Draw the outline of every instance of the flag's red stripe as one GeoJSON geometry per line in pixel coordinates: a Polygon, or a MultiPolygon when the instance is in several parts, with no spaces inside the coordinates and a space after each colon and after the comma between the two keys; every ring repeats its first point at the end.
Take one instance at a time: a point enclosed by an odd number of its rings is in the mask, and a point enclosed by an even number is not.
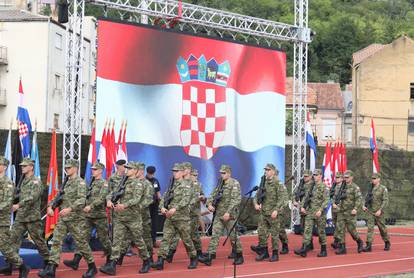
{"type": "Polygon", "coordinates": [[[220,64],[227,60],[230,64],[231,71],[227,87],[235,89],[240,95],[262,91],[270,91],[285,94],[286,56],[283,52],[217,40],[215,40],[142,27],[100,20],[98,32],[98,67],[97,72],[99,77],[111,80],[135,84],[151,85],[156,84],[180,84],[181,82],[176,68],[177,60],[181,55],[186,61],[191,54],[198,58],[203,54],[208,62],[212,57],[220,64]],[[112,58],[116,52],[116,59],[112,58]]]}

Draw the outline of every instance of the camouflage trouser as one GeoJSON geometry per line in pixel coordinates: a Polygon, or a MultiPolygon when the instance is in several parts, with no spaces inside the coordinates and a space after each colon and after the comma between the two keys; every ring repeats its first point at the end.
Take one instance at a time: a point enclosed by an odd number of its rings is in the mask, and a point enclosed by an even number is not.
{"type": "Polygon", "coordinates": [[[281,213],[278,217],[280,217],[279,221],[280,225],[279,230],[280,228],[279,237],[280,241],[284,244],[288,244],[288,235],[287,235],[285,227],[287,222],[289,218],[290,213],[290,209],[288,208],[286,208],[282,210],[281,213]]]}
{"type": "Polygon", "coordinates": [[[355,241],[359,239],[359,235],[356,229],[356,216],[353,216],[348,214],[338,213],[337,216],[337,225],[338,237],[339,243],[344,244],[345,242],[345,228],[350,233],[352,237],[355,241]]]}
{"type": "MultiPolygon", "coordinates": [[[[202,245],[200,235],[198,230],[199,228],[199,215],[193,215],[191,216],[190,225],[190,235],[194,245],[196,251],[201,251],[202,249],[202,245]]],[[[180,239],[178,235],[177,235],[171,240],[169,250],[176,250],[180,239]]]]}
{"type": "Polygon", "coordinates": [[[190,234],[190,225],[188,225],[188,221],[178,220],[171,220],[170,218],[166,218],[163,229],[163,237],[157,256],[165,258],[169,252],[170,244],[176,235],[177,233],[181,239],[186,249],[187,253],[190,258],[196,258],[196,251],[192,242],[190,234]]]}
{"type": "MultiPolygon", "coordinates": [[[[89,244],[90,241],[91,233],[92,228],[96,228],[96,230],[97,236],[103,247],[105,256],[109,256],[111,253],[111,243],[109,239],[108,232],[108,222],[107,218],[92,218],[86,217],[85,225],[83,230],[84,232],[84,236],[89,244]]],[[[76,250],[75,254],[80,254],[80,252],[76,250]]]]}
{"type": "MultiPolygon", "coordinates": [[[[235,220],[230,220],[226,222],[221,218],[223,217],[219,217],[215,216],[214,219],[212,232],[212,236],[210,241],[208,249],[208,253],[213,254],[217,253],[216,252],[217,247],[219,243],[219,239],[225,229],[229,232],[233,226],[235,222],[235,220]]],[[[235,246],[237,254],[238,253],[242,253],[242,248],[240,240],[236,238],[236,234],[234,230],[233,231],[230,236],[230,240],[233,250],[234,248],[234,242],[236,242],[236,246],[235,246]]]]}
{"type": "Polygon", "coordinates": [[[40,221],[26,222],[22,222],[18,221],[14,222],[10,236],[10,241],[17,253],[21,245],[22,240],[24,235],[27,231],[37,247],[40,254],[44,260],[49,260],[49,251],[45,239],[43,235],[43,231],[44,229],[41,221],[40,221]]]}
{"type": "Polygon", "coordinates": [[[148,250],[142,237],[143,230],[141,218],[140,215],[136,216],[131,216],[131,220],[123,220],[115,218],[113,222],[114,228],[114,234],[112,246],[111,260],[118,260],[121,254],[125,249],[126,242],[130,243],[129,239],[132,240],[133,244],[138,248],[140,257],[144,260],[149,258],[148,250]]]}
{"type": "Polygon", "coordinates": [[[262,247],[266,247],[267,249],[267,240],[270,232],[272,245],[272,250],[278,250],[278,245],[280,230],[280,220],[278,216],[276,219],[272,219],[270,215],[264,215],[262,212],[259,217],[258,229],[257,229],[259,241],[259,246],[262,247]]]}
{"type": "Polygon", "coordinates": [[[313,211],[311,214],[305,216],[305,223],[303,241],[302,243],[307,246],[311,243],[312,239],[313,226],[316,224],[317,226],[319,237],[319,241],[320,245],[326,245],[326,234],[325,230],[326,226],[326,215],[323,213],[320,218],[315,218],[313,211]]]}
{"type": "Polygon", "coordinates": [[[52,245],[49,259],[53,264],[59,265],[60,259],[61,249],[62,243],[64,239],[68,232],[71,234],[76,244],[77,248],[79,252],[84,258],[88,264],[95,262],[89,244],[84,236],[84,232],[83,228],[85,225],[85,219],[83,218],[71,219],[70,221],[59,218],[58,222],[54,230],[53,235],[52,245]]]}
{"type": "Polygon", "coordinates": [[[18,267],[22,265],[23,261],[16,251],[10,243],[10,233],[9,226],[1,226],[0,229],[0,251],[8,262],[18,267]]]}
{"type": "Polygon", "coordinates": [[[335,228],[334,235],[333,235],[335,239],[338,239],[338,235],[337,222],[337,212],[332,211],[332,222],[335,228]]]}
{"type": "Polygon", "coordinates": [[[151,234],[151,230],[152,228],[151,223],[151,219],[150,212],[148,208],[146,208],[141,214],[143,226],[143,239],[147,248],[149,254],[152,255],[153,253],[153,242],[151,234]]]}
{"type": "Polygon", "coordinates": [[[372,243],[373,241],[374,226],[377,225],[379,229],[381,236],[384,241],[389,241],[389,237],[387,231],[387,229],[385,223],[385,219],[383,213],[380,217],[376,217],[370,213],[375,213],[373,212],[369,213],[367,213],[367,224],[368,228],[367,235],[367,242],[372,243]]]}

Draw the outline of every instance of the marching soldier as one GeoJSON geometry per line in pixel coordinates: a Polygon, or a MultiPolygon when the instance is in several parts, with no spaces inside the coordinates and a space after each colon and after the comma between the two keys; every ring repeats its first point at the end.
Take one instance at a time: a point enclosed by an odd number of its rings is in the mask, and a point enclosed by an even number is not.
{"type": "Polygon", "coordinates": [[[126,174],[128,178],[124,185],[119,185],[117,189],[117,193],[121,193],[117,203],[112,203],[112,194],[107,196],[107,207],[114,209],[115,213],[113,221],[113,225],[114,232],[111,257],[109,262],[100,268],[100,271],[109,275],[116,275],[116,262],[120,257],[125,239],[131,237],[134,244],[139,250],[140,256],[143,261],[142,267],[139,271],[139,273],[148,273],[150,266],[150,259],[146,245],[142,237],[143,230],[140,205],[144,198],[145,191],[144,184],[136,178],[138,170],[143,166],[138,163],[129,161],[125,168],[128,170],[126,174]]]}
{"type": "Polygon", "coordinates": [[[380,184],[380,174],[375,172],[372,176],[372,180],[371,197],[367,204],[363,206],[363,210],[367,212],[367,224],[368,228],[366,246],[364,249],[364,252],[372,252],[372,243],[373,239],[374,225],[378,226],[381,236],[385,244],[384,250],[389,252],[390,248],[390,241],[385,223],[384,216],[384,210],[387,206],[389,201],[387,188],[384,185],[380,184]]]}
{"type": "Polygon", "coordinates": [[[0,156],[0,251],[4,256],[8,263],[7,267],[2,269],[1,274],[8,275],[12,275],[12,268],[14,264],[19,270],[19,277],[25,278],[29,275],[30,268],[25,265],[22,259],[18,254],[13,246],[10,245],[9,235],[10,223],[10,214],[12,207],[13,203],[14,187],[12,181],[5,175],[9,162],[4,156],[0,156]]]}
{"type": "MultiPolygon", "coordinates": [[[[287,221],[288,221],[290,216],[289,201],[289,195],[287,189],[285,185],[281,183],[279,183],[279,184],[281,188],[282,195],[286,195],[284,206],[282,207],[280,215],[279,214],[280,220],[280,227],[279,238],[282,244],[282,248],[280,252],[281,255],[289,253],[288,242],[288,236],[286,232],[285,226],[287,221]]],[[[276,169],[276,175],[278,175],[278,171],[276,169]]]]}
{"type": "Polygon", "coordinates": [[[325,232],[326,224],[326,214],[325,210],[328,204],[328,191],[326,185],[321,180],[321,170],[316,169],[313,174],[314,182],[305,184],[305,198],[302,203],[300,210],[301,214],[305,216],[305,225],[303,237],[302,248],[294,250],[294,254],[306,257],[309,245],[312,239],[312,233],[313,227],[316,223],[318,229],[319,241],[321,249],[317,256],[320,257],[327,257],[326,242],[326,236],[325,232]]]}
{"type": "MultiPolygon", "coordinates": [[[[340,187],[343,181],[343,177],[341,172],[337,172],[335,176],[335,182],[330,191],[330,198],[333,205],[334,202],[334,198],[335,194],[340,187]]],[[[334,225],[335,229],[334,234],[334,242],[330,244],[333,249],[337,249],[338,247],[339,241],[338,237],[337,220],[337,210],[332,207],[332,221],[334,225]]]]}
{"type": "Polygon", "coordinates": [[[146,169],[147,173],[146,178],[149,182],[150,181],[153,186],[154,191],[153,200],[149,208],[150,209],[151,221],[151,235],[153,243],[154,247],[156,243],[156,232],[157,226],[156,224],[158,219],[159,203],[161,196],[160,192],[161,190],[160,184],[158,180],[154,175],[156,171],[156,170],[155,166],[148,166],[146,169]]]}
{"type": "Polygon", "coordinates": [[[24,233],[28,232],[35,243],[46,265],[49,258],[49,251],[45,240],[42,233],[43,229],[41,218],[41,200],[44,188],[39,178],[34,175],[34,160],[25,157],[20,164],[22,168],[22,174],[23,180],[21,184],[19,196],[17,197],[18,203],[13,205],[13,209],[16,213],[16,218],[12,228],[10,240],[13,245],[17,253],[20,247],[24,233]]]}
{"type": "Polygon", "coordinates": [[[358,232],[356,230],[356,218],[357,212],[362,206],[362,199],[360,189],[353,181],[353,172],[350,170],[348,170],[343,174],[345,182],[342,187],[338,189],[335,195],[335,201],[333,207],[337,212],[337,224],[339,244],[338,249],[335,253],[338,255],[346,254],[345,235],[345,230],[346,228],[351,235],[354,241],[356,241],[358,246],[357,250],[360,254],[363,250],[363,243],[359,236],[358,232]]]}
{"type": "Polygon", "coordinates": [[[52,246],[49,259],[49,264],[42,270],[38,272],[38,276],[45,278],[55,277],[56,267],[59,266],[62,241],[68,232],[70,232],[76,243],[77,249],[84,258],[88,264],[88,268],[87,272],[83,274],[83,278],[90,278],[95,276],[97,271],[93,256],[89,244],[84,236],[85,217],[83,211],[86,199],[86,189],[87,187],[85,181],[78,176],[78,169],[79,165],[77,160],[72,159],[68,159],[65,164],[65,171],[68,179],[64,187],[64,194],[57,194],[48,206],[47,211],[49,216],[54,216],[54,206],[60,209],[58,222],[54,231],[52,246]]]}
{"type": "Polygon", "coordinates": [[[251,247],[251,249],[257,253],[256,261],[261,261],[269,258],[267,243],[267,239],[270,232],[272,243],[272,255],[269,261],[274,262],[279,260],[278,254],[279,250],[278,245],[279,236],[281,232],[281,214],[288,201],[287,191],[284,185],[279,184],[279,181],[277,177],[278,171],[274,165],[269,163],[265,167],[265,181],[263,191],[265,194],[262,201],[259,201],[258,198],[263,198],[258,196],[259,192],[254,199],[254,206],[257,211],[260,211],[260,215],[258,227],[259,246],[255,248],[251,247]]]}
{"type": "Polygon", "coordinates": [[[164,266],[164,261],[167,257],[170,245],[172,241],[177,233],[182,240],[186,249],[187,253],[190,258],[190,264],[188,265],[188,269],[193,269],[197,268],[197,256],[191,236],[191,229],[189,224],[190,220],[190,205],[193,194],[192,182],[183,178],[184,174],[184,167],[182,164],[176,163],[172,169],[174,178],[174,185],[166,191],[160,203],[161,213],[165,215],[166,219],[164,223],[163,236],[158,253],[158,261],[152,266],[158,270],[163,270],[164,266]]]}
{"type": "MultiPolygon", "coordinates": [[[[86,217],[85,225],[84,229],[86,240],[89,243],[92,228],[96,228],[97,235],[103,247],[107,261],[109,261],[111,252],[111,244],[108,235],[108,227],[105,204],[108,193],[108,183],[102,177],[102,173],[105,167],[102,163],[96,161],[92,167],[91,166],[93,180],[88,190],[86,197],[86,206],[82,209],[86,217]]],[[[73,260],[64,260],[64,264],[72,269],[77,270],[79,266],[79,263],[82,257],[80,252],[76,251],[73,260]]]]}
{"type": "MultiPolygon", "coordinates": [[[[222,180],[222,184],[217,186],[210,197],[207,201],[209,211],[215,212],[212,235],[209,245],[207,253],[200,257],[199,261],[209,266],[211,265],[212,260],[216,258],[216,250],[219,243],[219,238],[226,227],[228,233],[233,226],[238,213],[238,209],[241,202],[241,191],[239,182],[231,177],[231,168],[227,165],[221,165],[220,172],[222,180]],[[218,201],[214,207],[213,205],[214,199],[218,201]]],[[[230,236],[232,246],[232,250],[236,250],[236,256],[234,264],[238,265],[243,264],[244,260],[242,252],[242,248],[240,240],[237,239],[237,233],[233,230],[230,236]]]]}

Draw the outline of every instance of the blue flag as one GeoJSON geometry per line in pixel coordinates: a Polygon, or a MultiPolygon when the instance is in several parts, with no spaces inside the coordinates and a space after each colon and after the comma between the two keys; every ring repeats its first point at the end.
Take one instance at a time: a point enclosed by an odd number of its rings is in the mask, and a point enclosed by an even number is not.
{"type": "Polygon", "coordinates": [[[18,130],[19,138],[21,143],[22,151],[22,156],[25,157],[29,157],[31,148],[30,147],[30,133],[32,129],[31,123],[28,111],[25,106],[24,103],[24,96],[21,79],[19,85],[19,101],[17,114],[18,126],[18,130]]]}
{"type": "Polygon", "coordinates": [[[35,161],[34,170],[34,176],[40,178],[40,169],[39,154],[37,140],[37,131],[35,130],[33,137],[32,147],[31,154],[31,159],[35,161]]]}
{"type": "Polygon", "coordinates": [[[11,166],[12,161],[12,157],[11,142],[11,129],[10,127],[9,131],[6,144],[5,152],[4,154],[5,158],[9,160],[10,164],[9,164],[6,172],[6,176],[10,178],[11,179],[13,179],[12,164],[11,166]]]}

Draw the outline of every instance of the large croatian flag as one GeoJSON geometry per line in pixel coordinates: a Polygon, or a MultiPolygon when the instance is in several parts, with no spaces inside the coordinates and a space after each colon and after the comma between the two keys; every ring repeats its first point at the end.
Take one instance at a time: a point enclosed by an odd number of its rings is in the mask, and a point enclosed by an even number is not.
{"type": "Polygon", "coordinates": [[[189,161],[197,169],[206,194],[210,194],[214,188],[220,164],[229,164],[232,168],[232,176],[240,181],[243,192],[258,184],[266,163],[274,163],[280,172],[279,177],[284,181],[285,137],[285,78],[286,60],[285,53],[279,51],[179,33],[131,24],[124,24],[101,20],[98,25],[97,134],[102,133],[107,117],[114,118],[117,123],[127,118],[129,125],[127,137],[128,159],[132,161],[141,161],[157,167],[157,176],[165,187],[171,174],[170,170],[175,162],[189,161]]]}

